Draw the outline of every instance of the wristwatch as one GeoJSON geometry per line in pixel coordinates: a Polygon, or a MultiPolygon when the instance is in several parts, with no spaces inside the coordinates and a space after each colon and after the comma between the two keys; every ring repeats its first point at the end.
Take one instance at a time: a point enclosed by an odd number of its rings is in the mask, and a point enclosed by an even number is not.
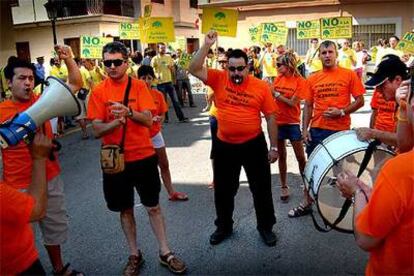
{"type": "Polygon", "coordinates": [[[277,98],[282,94],[279,92],[275,91],[274,94],[275,98],[277,98]]]}
{"type": "Polygon", "coordinates": [[[355,203],[355,201],[356,195],[360,193],[361,192],[363,191],[359,188],[356,190],[355,190],[353,194],[352,193],[352,197],[351,200],[354,205],[355,203]]]}
{"type": "Polygon", "coordinates": [[[132,118],[133,116],[133,112],[132,108],[129,108],[129,110],[127,114],[128,119],[129,118],[132,118]]]}
{"type": "Polygon", "coordinates": [[[278,148],[276,147],[270,147],[270,151],[278,152],[278,148]]]}

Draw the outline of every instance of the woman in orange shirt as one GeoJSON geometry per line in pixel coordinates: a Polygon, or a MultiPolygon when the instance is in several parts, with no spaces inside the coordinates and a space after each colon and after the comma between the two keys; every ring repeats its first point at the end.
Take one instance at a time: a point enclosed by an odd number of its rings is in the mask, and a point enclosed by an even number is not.
{"type": "MultiPolygon", "coordinates": [[[[300,100],[305,98],[309,94],[307,81],[303,78],[297,68],[297,62],[293,53],[288,52],[276,58],[277,64],[278,75],[273,84],[273,92],[277,106],[277,111],[276,122],[278,126],[278,144],[279,158],[278,162],[281,184],[281,200],[285,202],[289,199],[289,188],[287,184],[286,139],[290,139],[299,166],[299,170],[302,175],[306,162],[303,145],[303,140],[300,128],[300,117],[301,113],[300,104],[300,100]]],[[[301,216],[305,209],[298,207],[290,211],[288,216],[301,216]]]]}
{"type": "Polygon", "coordinates": [[[165,118],[165,114],[168,110],[168,106],[162,93],[157,90],[152,88],[151,86],[155,78],[154,69],[150,66],[146,65],[142,65],[138,70],[138,78],[144,81],[151,92],[154,102],[156,106],[156,110],[152,112],[153,118],[153,123],[150,129],[150,136],[155,150],[158,158],[158,166],[160,167],[161,175],[164,185],[169,195],[169,200],[174,201],[183,201],[188,200],[187,194],[180,192],[176,192],[172,184],[171,175],[169,167],[168,157],[166,151],[165,143],[161,131],[161,125],[165,118]]]}

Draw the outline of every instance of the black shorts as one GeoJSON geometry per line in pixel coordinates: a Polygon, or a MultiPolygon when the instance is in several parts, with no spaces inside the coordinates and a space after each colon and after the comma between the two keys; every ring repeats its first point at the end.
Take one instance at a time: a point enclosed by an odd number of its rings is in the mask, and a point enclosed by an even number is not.
{"type": "Polygon", "coordinates": [[[103,186],[104,194],[108,209],[112,211],[118,212],[133,208],[134,204],[134,188],[136,189],[140,197],[142,204],[147,207],[153,207],[159,204],[159,196],[161,185],[158,169],[158,160],[156,155],[153,155],[144,159],[127,163],[124,171],[117,174],[107,174],[103,173],[103,186]]]}

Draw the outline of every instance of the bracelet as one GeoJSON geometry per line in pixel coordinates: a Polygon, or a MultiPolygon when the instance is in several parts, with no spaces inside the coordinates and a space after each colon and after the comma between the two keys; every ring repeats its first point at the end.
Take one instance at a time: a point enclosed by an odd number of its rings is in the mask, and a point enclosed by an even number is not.
{"type": "Polygon", "coordinates": [[[358,189],[353,192],[355,193],[353,193],[351,198],[352,204],[355,204],[355,201],[356,195],[362,192],[362,190],[363,189],[359,188],[358,189]]]}
{"type": "Polygon", "coordinates": [[[408,122],[408,118],[403,116],[400,116],[400,111],[397,115],[397,118],[399,122],[408,122]]]}

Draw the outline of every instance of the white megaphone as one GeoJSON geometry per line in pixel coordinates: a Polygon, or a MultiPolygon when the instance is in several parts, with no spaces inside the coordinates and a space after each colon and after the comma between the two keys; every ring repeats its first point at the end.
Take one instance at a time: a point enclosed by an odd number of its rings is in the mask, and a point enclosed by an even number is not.
{"type": "Polygon", "coordinates": [[[43,123],[52,118],[62,116],[76,116],[80,114],[81,108],[77,98],[72,93],[69,87],[63,82],[57,78],[49,76],[46,81],[43,95],[33,105],[23,112],[18,114],[10,120],[0,124],[0,145],[3,149],[17,144],[20,140],[25,139],[26,142],[30,142],[30,138],[43,123]]]}

